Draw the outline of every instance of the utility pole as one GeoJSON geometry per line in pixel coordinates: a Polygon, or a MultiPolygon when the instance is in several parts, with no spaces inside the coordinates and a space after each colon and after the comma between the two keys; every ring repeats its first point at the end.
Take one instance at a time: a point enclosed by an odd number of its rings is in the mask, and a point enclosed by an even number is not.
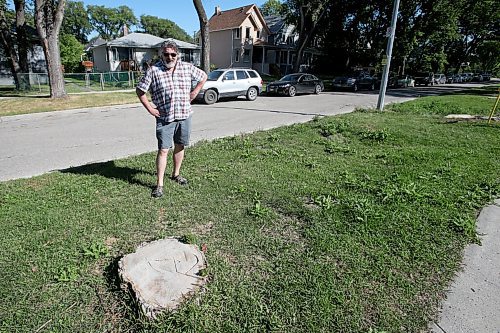
{"type": "Polygon", "coordinates": [[[394,4],[390,29],[389,38],[386,51],[386,55],[382,62],[384,66],[381,84],[377,106],[377,110],[383,111],[386,90],[388,79],[391,61],[393,44],[396,30],[396,25],[397,21],[398,11],[400,0],[394,0],[394,4]]]}

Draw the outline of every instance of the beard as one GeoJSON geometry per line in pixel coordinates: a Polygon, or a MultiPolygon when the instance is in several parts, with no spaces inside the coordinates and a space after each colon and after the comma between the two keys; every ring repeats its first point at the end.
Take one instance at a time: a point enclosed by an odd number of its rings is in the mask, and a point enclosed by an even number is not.
{"type": "Polygon", "coordinates": [[[176,65],[176,61],[175,60],[168,62],[165,60],[163,60],[163,62],[167,69],[168,67],[169,69],[174,67],[176,65]]]}

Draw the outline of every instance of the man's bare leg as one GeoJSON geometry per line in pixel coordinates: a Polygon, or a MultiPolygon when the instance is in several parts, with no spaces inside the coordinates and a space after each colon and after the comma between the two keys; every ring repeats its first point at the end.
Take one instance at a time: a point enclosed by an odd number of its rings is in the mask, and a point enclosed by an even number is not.
{"type": "Polygon", "coordinates": [[[159,149],[157,153],[156,163],[157,175],[157,186],[163,186],[164,180],[164,175],[166,168],[167,162],[167,158],[169,149],[159,149]]]}

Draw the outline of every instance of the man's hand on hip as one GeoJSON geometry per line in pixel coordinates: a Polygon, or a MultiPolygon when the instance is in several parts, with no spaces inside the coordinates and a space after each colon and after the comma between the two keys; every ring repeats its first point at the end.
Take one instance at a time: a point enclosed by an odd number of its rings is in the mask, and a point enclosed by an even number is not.
{"type": "Polygon", "coordinates": [[[160,117],[160,113],[158,109],[156,108],[150,108],[152,109],[148,109],[148,112],[153,116],[157,118],[160,117]]]}

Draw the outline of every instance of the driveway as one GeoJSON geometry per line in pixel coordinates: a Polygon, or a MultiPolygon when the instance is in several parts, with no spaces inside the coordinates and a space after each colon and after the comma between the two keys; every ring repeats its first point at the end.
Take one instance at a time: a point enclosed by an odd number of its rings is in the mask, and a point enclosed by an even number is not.
{"type": "MultiPolygon", "coordinates": [[[[153,119],[139,103],[118,106],[90,108],[14,116],[0,117],[0,181],[30,177],[48,172],[91,163],[107,161],[156,150],[156,143],[153,119]]],[[[335,115],[350,112],[359,107],[375,107],[378,99],[378,92],[324,92],[319,95],[305,95],[293,97],[274,97],[260,96],[256,101],[250,102],[243,99],[222,101],[210,106],[199,104],[194,104],[192,142],[217,138],[252,132],[311,120],[316,116],[335,115]]],[[[385,100],[386,104],[396,102],[406,101],[423,95],[435,95],[463,89],[465,85],[444,85],[442,86],[409,88],[388,91],[385,100]]],[[[480,86],[479,83],[466,86],[480,86]]]]}

